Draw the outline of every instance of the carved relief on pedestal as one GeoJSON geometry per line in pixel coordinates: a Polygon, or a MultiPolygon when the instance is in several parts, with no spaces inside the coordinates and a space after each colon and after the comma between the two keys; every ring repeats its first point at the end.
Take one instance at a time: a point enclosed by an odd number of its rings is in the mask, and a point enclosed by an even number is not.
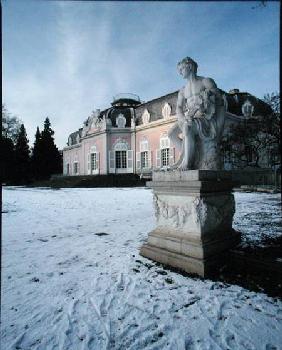
{"type": "Polygon", "coordinates": [[[184,205],[177,205],[171,204],[164,200],[160,199],[158,195],[154,194],[154,199],[153,197],[156,218],[158,223],[165,224],[168,226],[180,229],[186,227],[186,229],[197,227],[205,230],[211,230],[228,225],[232,224],[232,219],[235,212],[235,204],[233,195],[223,195],[215,201],[211,201],[207,198],[198,197],[184,205]]]}
{"type": "Polygon", "coordinates": [[[188,205],[186,206],[169,205],[168,203],[159,199],[157,195],[155,194],[154,193],[153,202],[154,200],[155,215],[158,222],[161,218],[162,219],[168,220],[172,226],[176,228],[180,228],[183,227],[191,213],[191,209],[188,205]]]}
{"type": "Polygon", "coordinates": [[[234,197],[232,194],[218,197],[216,200],[210,201],[208,197],[206,198],[202,198],[198,197],[194,199],[192,209],[193,215],[197,223],[199,223],[202,228],[210,229],[214,229],[218,227],[224,227],[225,225],[232,224],[232,219],[235,212],[235,204],[234,197]]]}

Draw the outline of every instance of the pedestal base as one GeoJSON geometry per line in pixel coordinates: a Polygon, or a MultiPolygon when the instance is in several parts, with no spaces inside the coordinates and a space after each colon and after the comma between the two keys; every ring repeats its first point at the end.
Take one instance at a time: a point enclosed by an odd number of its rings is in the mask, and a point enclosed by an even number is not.
{"type": "Polygon", "coordinates": [[[148,234],[148,243],[143,244],[140,251],[140,255],[161,263],[181,270],[186,272],[199,275],[203,277],[208,277],[214,274],[214,270],[219,268],[224,262],[225,255],[228,250],[238,244],[241,238],[239,233],[235,231],[230,232],[220,239],[204,242],[189,241],[187,238],[165,235],[157,229],[148,234]]]}
{"type": "Polygon", "coordinates": [[[148,235],[148,242],[141,247],[140,254],[155,261],[177,268],[189,273],[194,273],[204,277],[211,275],[222,262],[223,257],[228,250],[240,242],[240,234],[232,229],[232,222],[235,209],[234,197],[232,191],[231,173],[224,171],[207,171],[203,170],[183,171],[176,170],[167,172],[157,172],[153,174],[153,181],[149,183],[153,190],[157,228],[148,235]]]}

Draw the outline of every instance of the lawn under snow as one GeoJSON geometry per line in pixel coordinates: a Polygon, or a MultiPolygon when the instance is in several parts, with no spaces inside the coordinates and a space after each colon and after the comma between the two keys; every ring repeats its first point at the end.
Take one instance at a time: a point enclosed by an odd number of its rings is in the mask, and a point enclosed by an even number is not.
{"type": "MultiPolygon", "coordinates": [[[[12,187],[3,189],[2,240],[2,286],[1,349],[39,349],[43,350],[60,349],[72,350],[89,349],[124,349],[128,350],[149,349],[282,349],[282,302],[262,294],[251,292],[238,286],[186,277],[163,269],[149,260],[139,256],[139,248],[155,225],[152,203],[152,191],[144,188],[64,189],[57,190],[12,187]]],[[[277,235],[277,226],[272,229],[269,221],[280,221],[279,195],[247,193],[235,193],[237,209],[234,227],[243,231],[244,242],[255,242],[262,235],[277,235]],[[258,225],[259,220],[265,225],[258,225]]]]}

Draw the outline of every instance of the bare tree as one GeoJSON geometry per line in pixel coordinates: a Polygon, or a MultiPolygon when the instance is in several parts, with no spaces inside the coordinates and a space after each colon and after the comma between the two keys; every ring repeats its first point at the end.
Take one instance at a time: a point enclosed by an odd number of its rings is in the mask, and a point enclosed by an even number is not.
{"type": "Polygon", "coordinates": [[[10,114],[5,106],[6,105],[2,105],[2,137],[9,138],[12,140],[14,144],[16,143],[18,134],[19,134],[20,128],[22,123],[19,118],[10,114]]]}

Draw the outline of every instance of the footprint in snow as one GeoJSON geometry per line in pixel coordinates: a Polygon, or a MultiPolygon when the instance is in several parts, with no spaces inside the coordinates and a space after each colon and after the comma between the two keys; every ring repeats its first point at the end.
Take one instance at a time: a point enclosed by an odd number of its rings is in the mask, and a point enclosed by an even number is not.
{"type": "Polygon", "coordinates": [[[34,282],[39,282],[40,281],[39,278],[35,277],[34,277],[29,281],[34,282]]]}
{"type": "Polygon", "coordinates": [[[38,240],[45,243],[46,242],[48,242],[48,240],[46,239],[39,238],[38,240]]]}

